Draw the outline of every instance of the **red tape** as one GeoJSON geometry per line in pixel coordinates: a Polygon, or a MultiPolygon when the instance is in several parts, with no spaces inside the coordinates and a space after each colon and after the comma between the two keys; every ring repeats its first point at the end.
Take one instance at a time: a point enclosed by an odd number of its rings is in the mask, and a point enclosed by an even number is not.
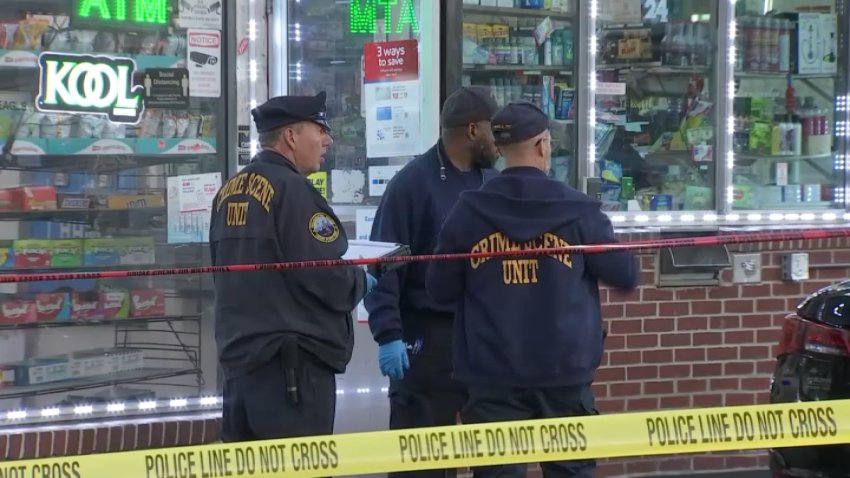
{"type": "Polygon", "coordinates": [[[836,228],[834,229],[822,229],[753,233],[623,242],[612,244],[581,245],[556,248],[545,248],[491,252],[440,254],[353,259],[312,260],[261,264],[244,264],[221,266],[200,266],[196,267],[83,272],[15,274],[0,274],[0,283],[12,283],[46,281],[179,275],[232,272],[243,272],[368,265],[383,263],[406,263],[410,262],[498,257],[521,257],[575,253],[589,254],[617,251],[632,251],[651,250],[667,247],[701,246],[801,240],[811,240],[850,237],[850,228],[836,228]]]}

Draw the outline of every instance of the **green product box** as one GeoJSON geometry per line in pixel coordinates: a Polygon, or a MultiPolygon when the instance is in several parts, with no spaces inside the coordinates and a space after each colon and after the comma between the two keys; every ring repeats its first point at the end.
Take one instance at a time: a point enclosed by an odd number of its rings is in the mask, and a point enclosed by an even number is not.
{"type": "Polygon", "coordinates": [[[120,239],[121,246],[120,253],[120,265],[146,265],[155,263],[155,242],[153,237],[129,237],[120,239]]]}
{"type": "Polygon", "coordinates": [[[111,266],[120,264],[120,260],[122,245],[120,239],[114,238],[95,238],[84,240],[84,266],[111,266]]]}
{"type": "Polygon", "coordinates": [[[83,265],[83,243],[82,239],[65,239],[61,240],[56,240],[52,241],[52,245],[51,266],[56,267],[79,267],[83,265]]]}

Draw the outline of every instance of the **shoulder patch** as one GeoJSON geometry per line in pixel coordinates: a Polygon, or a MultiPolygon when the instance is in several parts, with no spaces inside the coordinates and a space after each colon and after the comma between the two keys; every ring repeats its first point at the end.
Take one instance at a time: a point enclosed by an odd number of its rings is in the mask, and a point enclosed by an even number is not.
{"type": "Polygon", "coordinates": [[[317,212],[311,216],[308,226],[311,235],[317,240],[326,243],[330,243],[335,241],[339,237],[340,233],[339,225],[337,223],[330,215],[324,212],[317,212]]]}

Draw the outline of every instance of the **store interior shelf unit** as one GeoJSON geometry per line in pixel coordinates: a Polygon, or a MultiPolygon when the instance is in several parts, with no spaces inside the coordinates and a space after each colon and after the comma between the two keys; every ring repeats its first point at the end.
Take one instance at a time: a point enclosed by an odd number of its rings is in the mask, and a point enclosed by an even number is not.
{"type": "Polygon", "coordinates": [[[9,399],[30,397],[48,394],[52,394],[112,386],[116,385],[137,383],[174,378],[187,375],[200,375],[201,371],[197,369],[153,368],[144,368],[136,370],[121,372],[97,377],[74,379],[54,383],[34,385],[17,386],[0,389],[0,399],[9,399]]]}

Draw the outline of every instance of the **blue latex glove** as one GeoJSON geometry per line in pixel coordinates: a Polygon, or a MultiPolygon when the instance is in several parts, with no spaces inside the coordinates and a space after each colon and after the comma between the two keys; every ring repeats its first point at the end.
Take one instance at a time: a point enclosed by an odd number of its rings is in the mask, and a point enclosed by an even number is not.
{"type": "Polygon", "coordinates": [[[365,292],[364,296],[370,293],[375,286],[377,285],[378,281],[374,276],[367,272],[366,273],[366,283],[365,292]]]}
{"type": "Polygon", "coordinates": [[[396,380],[401,380],[404,376],[404,371],[409,368],[409,359],[405,344],[400,340],[396,340],[379,346],[379,364],[382,374],[396,380]]]}

